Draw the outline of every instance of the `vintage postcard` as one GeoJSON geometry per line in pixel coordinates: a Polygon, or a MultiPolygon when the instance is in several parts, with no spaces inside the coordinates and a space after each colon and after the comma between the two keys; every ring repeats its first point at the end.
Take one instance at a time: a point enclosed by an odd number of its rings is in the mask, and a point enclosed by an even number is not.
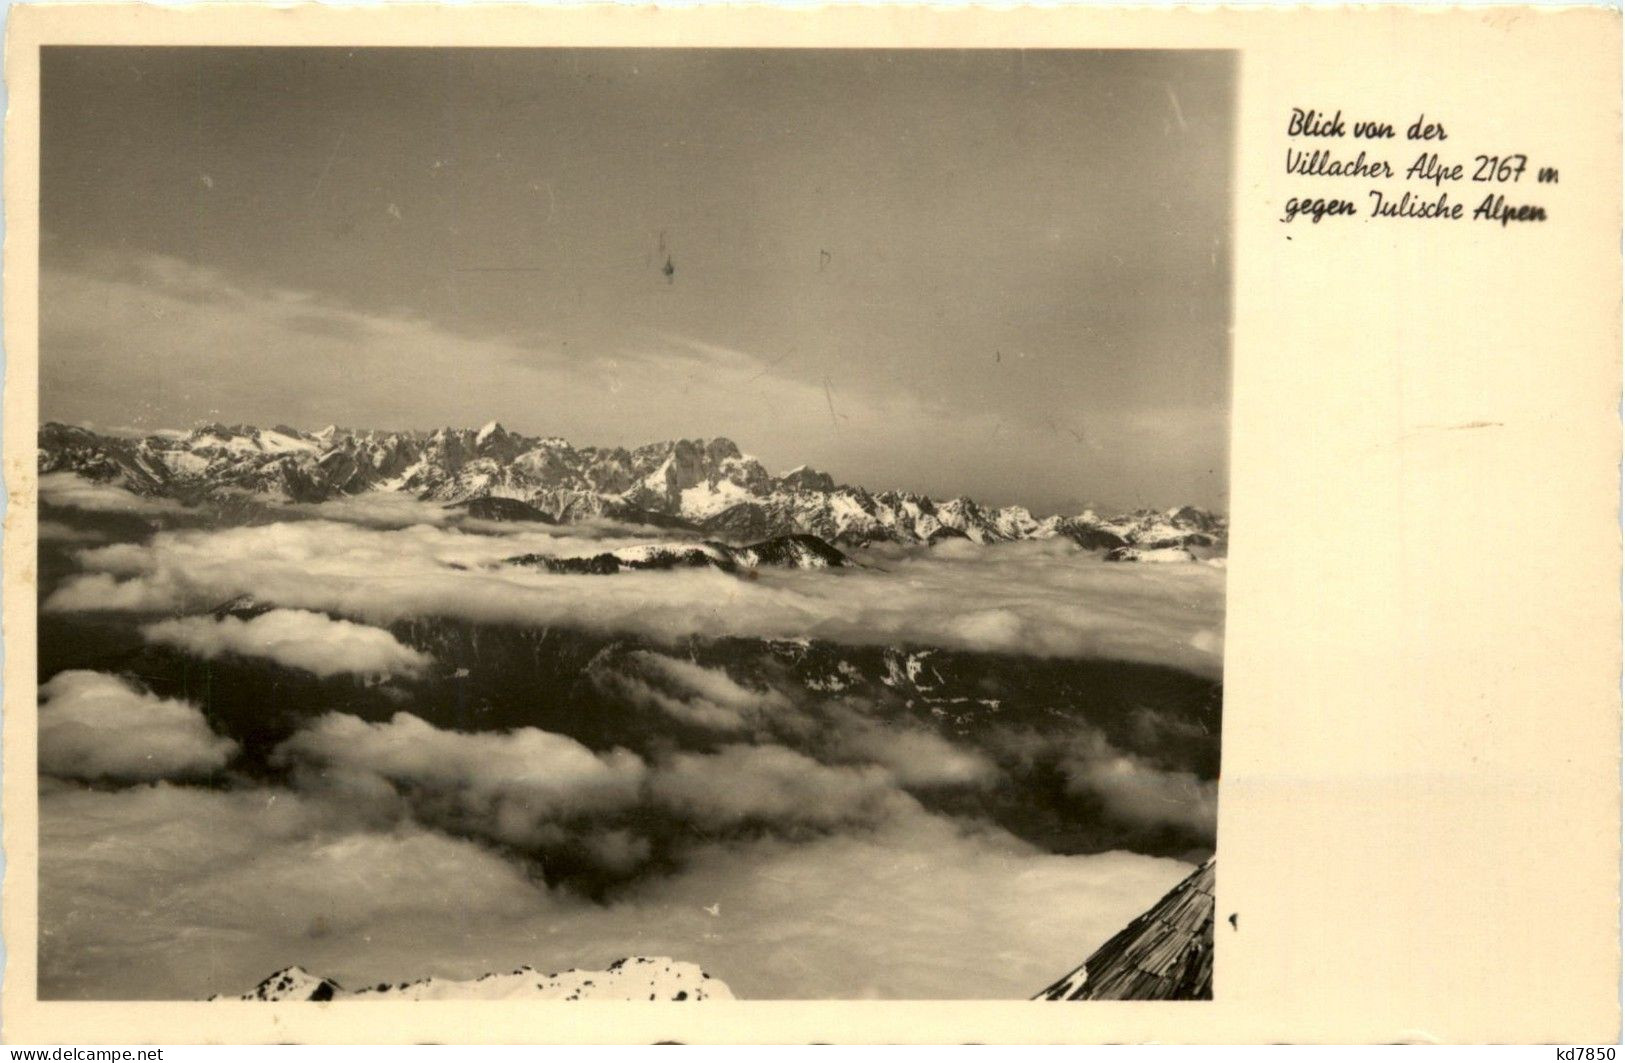
{"type": "Polygon", "coordinates": [[[529,1041],[1613,1041],[1619,1036],[1619,27],[1617,11],[771,10],[146,7],[15,8],[7,41],[4,800],[6,962],[0,1032],[8,1042],[529,1041]]]}

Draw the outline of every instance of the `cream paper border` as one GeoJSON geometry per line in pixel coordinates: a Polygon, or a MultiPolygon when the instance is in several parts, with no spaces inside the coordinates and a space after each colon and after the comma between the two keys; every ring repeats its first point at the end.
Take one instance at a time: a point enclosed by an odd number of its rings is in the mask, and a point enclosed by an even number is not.
{"type": "Polygon", "coordinates": [[[1620,22],[1608,10],[930,10],[921,8],[455,9],[420,5],[381,10],[23,6],[12,9],[7,52],[4,465],[10,499],[4,554],[4,1038],[10,1042],[800,1042],[1617,1041],[1620,1031],[1619,843],[1620,839],[1620,22]],[[1213,1003],[545,1003],[133,1004],[36,1002],[35,604],[37,375],[37,49],[42,43],[1104,47],[1234,48],[1241,51],[1236,187],[1232,519],[1215,986],[1213,1003]],[[1407,122],[1420,110],[1447,123],[1459,152],[1521,151],[1561,170],[1561,184],[1539,190],[1552,220],[1523,227],[1355,221],[1279,224],[1286,196],[1333,189],[1284,174],[1285,122],[1293,105],[1407,122]]]}

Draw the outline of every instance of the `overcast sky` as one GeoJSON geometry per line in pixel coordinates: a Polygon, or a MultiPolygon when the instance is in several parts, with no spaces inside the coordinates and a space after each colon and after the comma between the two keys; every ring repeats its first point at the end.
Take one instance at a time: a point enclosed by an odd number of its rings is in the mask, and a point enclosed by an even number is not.
{"type": "Polygon", "coordinates": [[[201,420],[394,428],[502,423],[582,444],[632,445],[679,436],[729,436],[775,471],[806,462],[844,481],[1070,511],[1086,506],[1226,504],[1228,438],[1231,149],[1235,64],[1228,53],[1068,52],[46,49],[42,125],[42,416],[111,430],[187,427],[201,420]]]}

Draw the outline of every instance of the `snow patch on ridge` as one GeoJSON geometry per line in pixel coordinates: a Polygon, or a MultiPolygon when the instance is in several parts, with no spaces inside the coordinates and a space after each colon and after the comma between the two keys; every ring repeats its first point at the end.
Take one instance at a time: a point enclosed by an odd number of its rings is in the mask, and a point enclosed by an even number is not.
{"type": "Polygon", "coordinates": [[[693,519],[701,519],[712,516],[740,503],[749,501],[755,497],[748,489],[730,480],[721,480],[713,484],[703,482],[680,492],[680,511],[683,516],[693,519]]]}
{"type": "Polygon", "coordinates": [[[694,964],[663,957],[631,957],[611,963],[605,970],[572,970],[548,974],[526,967],[467,980],[428,978],[396,984],[384,983],[349,991],[332,979],[320,978],[296,965],[276,972],[239,998],[216,996],[210,1000],[281,1001],[323,1001],[349,999],[454,1000],[542,1000],[689,1001],[734,999],[729,987],[694,964]]]}

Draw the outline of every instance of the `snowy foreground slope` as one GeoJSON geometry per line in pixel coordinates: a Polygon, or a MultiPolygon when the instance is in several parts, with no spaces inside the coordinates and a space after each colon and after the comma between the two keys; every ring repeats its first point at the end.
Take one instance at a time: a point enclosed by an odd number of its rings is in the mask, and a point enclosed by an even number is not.
{"type": "MultiPolygon", "coordinates": [[[[1054,1001],[1107,1000],[1211,1000],[1215,862],[1211,858],[1072,970],[1039,993],[1034,999],[1054,1001]]],[[[274,973],[241,997],[216,997],[212,1000],[277,1001],[322,1001],[356,999],[447,1000],[511,1000],[515,999],[665,1001],[735,999],[728,986],[692,964],[661,957],[631,957],[614,962],[604,971],[571,970],[547,975],[528,967],[465,981],[431,978],[397,984],[386,983],[353,990],[294,966],[274,973]]]]}
{"type": "Polygon", "coordinates": [[[397,984],[383,984],[351,990],[330,979],[319,977],[295,966],[271,974],[254,989],[238,997],[211,997],[215,1000],[278,1001],[322,1001],[348,999],[455,1000],[581,1000],[650,1001],[733,1000],[730,988],[695,965],[662,957],[632,957],[613,962],[605,971],[577,970],[548,974],[526,967],[511,972],[489,974],[466,981],[431,978],[397,984]]]}
{"type": "Polygon", "coordinates": [[[525,437],[491,424],[477,430],[444,428],[431,432],[387,432],[326,428],[319,431],[217,425],[133,439],[50,422],[39,433],[40,473],[68,472],[150,497],[172,498],[186,504],[313,503],[370,492],[400,492],[425,501],[467,507],[473,517],[563,522],[602,517],[677,528],[738,544],[791,535],[815,535],[830,543],[931,542],[950,537],[989,542],[1066,537],[1093,551],[1129,547],[1145,551],[1223,548],[1228,531],[1225,518],[1191,506],[1102,517],[1092,512],[1039,519],[1022,506],[984,507],[965,497],[942,501],[911,492],[881,491],[838,484],[828,474],[801,467],[775,477],[728,439],[667,441],[629,449],[573,446],[562,439],[525,437]]]}

